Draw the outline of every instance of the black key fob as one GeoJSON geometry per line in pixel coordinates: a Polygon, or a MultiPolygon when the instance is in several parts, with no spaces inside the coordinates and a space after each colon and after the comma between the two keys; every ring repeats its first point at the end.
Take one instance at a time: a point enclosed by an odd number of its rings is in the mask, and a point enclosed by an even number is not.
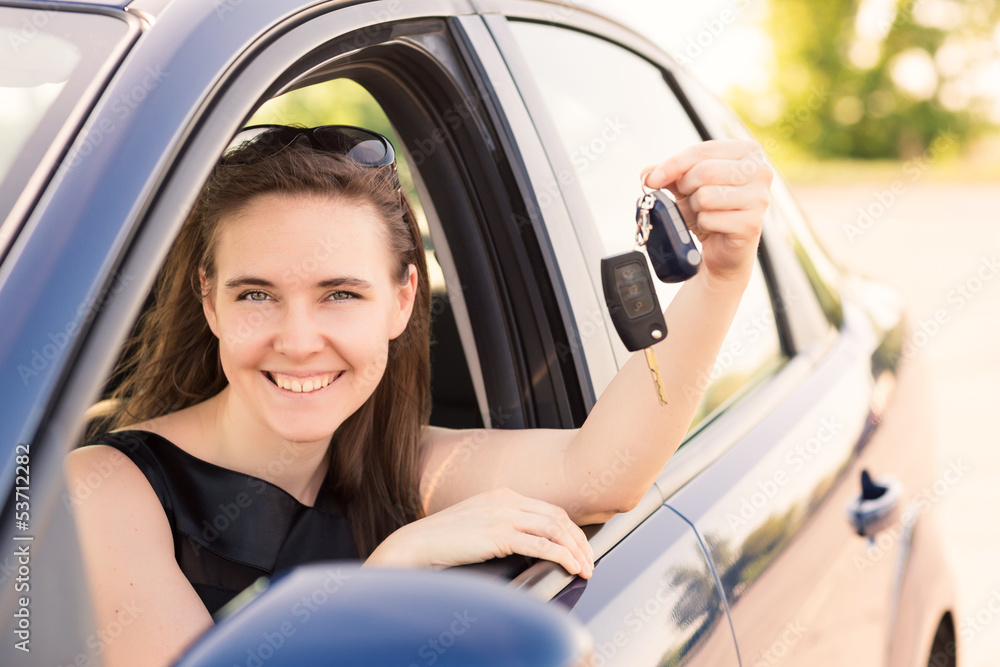
{"type": "Polygon", "coordinates": [[[643,214],[648,215],[649,233],[645,246],[655,272],[659,280],[669,283],[681,282],[694,276],[698,271],[701,264],[701,254],[695,245],[694,240],[675,202],[661,191],[653,191],[642,198],[638,207],[636,219],[641,226],[643,214]]]}
{"type": "Polygon", "coordinates": [[[612,320],[621,339],[628,350],[633,351],[646,348],[663,339],[668,332],[644,255],[636,251],[601,259],[602,280],[605,298],[612,320]]]}

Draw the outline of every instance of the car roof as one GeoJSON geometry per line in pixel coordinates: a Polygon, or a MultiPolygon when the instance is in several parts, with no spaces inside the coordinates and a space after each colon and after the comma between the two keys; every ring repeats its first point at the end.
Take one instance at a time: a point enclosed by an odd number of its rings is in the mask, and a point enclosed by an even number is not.
{"type": "Polygon", "coordinates": [[[131,0],[51,0],[45,4],[52,5],[66,5],[68,9],[71,6],[89,5],[93,6],[112,7],[122,9],[131,4],[131,0]]]}

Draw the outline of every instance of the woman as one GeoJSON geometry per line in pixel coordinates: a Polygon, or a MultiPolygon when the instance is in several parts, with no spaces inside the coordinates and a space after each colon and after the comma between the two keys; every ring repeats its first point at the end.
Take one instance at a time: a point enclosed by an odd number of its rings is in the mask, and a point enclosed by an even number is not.
{"type": "Polygon", "coordinates": [[[756,143],[728,141],[702,143],[658,164],[645,179],[647,187],[670,188],[703,246],[704,269],[681,288],[665,313],[671,336],[655,345],[669,406],[660,407],[642,354],[624,365],[579,430],[451,430],[428,426],[429,287],[420,234],[398,185],[391,146],[382,137],[354,128],[302,129],[274,127],[227,151],[209,180],[168,258],[119,389],[112,430],[68,454],[66,471],[72,489],[94,472],[111,470],[84,500],[74,502],[100,629],[118,622],[124,632],[107,646],[107,664],[142,664],[154,656],[175,657],[213,622],[210,614],[260,575],[313,559],[361,557],[367,565],[444,567],[517,553],[558,562],[574,575],[591,576],[594,556],[579,525],[598,523],[635,506],[681,441],[700,399],[698,378],[710,370],[751,274],[772,175],[756,143]],[[588,482],[612,468],[616,483],[596,494],[588,482]]]}

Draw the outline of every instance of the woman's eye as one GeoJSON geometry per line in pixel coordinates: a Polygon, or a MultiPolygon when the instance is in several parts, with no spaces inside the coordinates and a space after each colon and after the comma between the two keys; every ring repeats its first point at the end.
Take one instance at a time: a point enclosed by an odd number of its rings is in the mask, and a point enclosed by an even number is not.
{"type": "Polygon", "coordinates": [[[267,300],[269,297],[265,292],[257,290],[253,290],[245,292],[239,296],[239,300],[243,300],[259,302],[267,300]]]}
{"type": "Polygon", "coordinates": [[[356,294],[350,292],[344,291],[336,291],[331,293],[328,300],[343,301],[358,298],[356,294]]]}

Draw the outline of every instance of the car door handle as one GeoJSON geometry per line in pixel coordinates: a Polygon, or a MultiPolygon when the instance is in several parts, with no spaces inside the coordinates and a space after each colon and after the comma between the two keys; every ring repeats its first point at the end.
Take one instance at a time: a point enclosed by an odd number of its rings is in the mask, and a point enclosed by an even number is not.
{"type": "Polygon", "coordinates": [[[888,475],[883,475],[875,482],[867,470],[861,470],[861,493],[848,504],[846,511],[852,527],[859,536],[871,537],[894,521],[902,495],[903,487],[901,482],[888,475]]]}

